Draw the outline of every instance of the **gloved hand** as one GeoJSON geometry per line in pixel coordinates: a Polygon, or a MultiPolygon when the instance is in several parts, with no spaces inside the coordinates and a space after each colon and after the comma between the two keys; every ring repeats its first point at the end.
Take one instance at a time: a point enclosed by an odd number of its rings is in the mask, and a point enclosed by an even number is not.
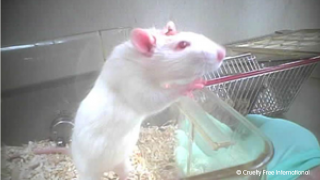
{"type": "MultiPolygon", "coordinates": [[[[304,171],[309,170],[315,167],[320,166],[320,148],[319,143],[314,135],[308,130],[294,123],[287,120],[276,118],[272,118],[261,115],[254,115],[252,114],[247,116],[248,120],[256,126],[270,139],[273,144],[274,148],[274,157],[268,165],[268,171],[276,172],[276,170],[291,171],[297,170],[298,171],[304,171]]],[[[274,180],[295,179],[299,177],[299,175],[269,175],[267,179],[274,180]]]]}

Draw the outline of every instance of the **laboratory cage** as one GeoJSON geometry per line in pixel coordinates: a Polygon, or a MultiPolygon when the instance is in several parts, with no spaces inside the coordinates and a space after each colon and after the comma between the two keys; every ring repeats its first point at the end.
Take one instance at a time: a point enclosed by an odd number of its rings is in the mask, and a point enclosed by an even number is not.
{"type": "MultiPolygon", "coordinates": [[[[285,112],[298,94],[300,89],[309,77],[315,67],[320,60],[319,53],[319,30],[303,30],[301,31],[284,31],[268,36],[226,46],[229,57],[226,58],[218,71],[204,76],[207,81],[206,88],[194,92],[194,99],[185,97],[162,112],[148,118],[142,125],[140,138],[136,148],[131,157],[131,161],[136,169],[133,179],[193,179],[197,180],[214,179],[265,179],[265,176],[245,176],[237,174],[237,170],[262,170],[266,168],[273,155],[272,143],[255,127],[243,116],[249,113],[255,113],[269,115],[274,115],[285,112]]],[[[62,155],[43,155],[39,156],[32,154],[32,150],[37,147],[54,146],[66,146],[71,132],[73,115],[68,112],[59,111],[59,116],[53,120],[49,128],[38,129],[50,132],[50,141],[32,142],[20,147],[8,146],[2,146],[2,155],[5,155],[2,174],[3,179],[23,174],[30,178],[61,179],[71,179],[77,177],[76,172],[70,159],[62,155]]],[[[88,81],[93,81],[97,75],[93,73],[87,75],[88,81]]],[[[113,174],[106,173],[104,179],[116,179],[113,174]]],[[[16,101],[18,106],[26,101],[16,101]]],[[[6,96],[11,98],[11,94],[7,92],[6,96]]],[[[40,96],[31,95],[30,98],[40,96]]]]}
{"type": "MultiPolygon", "coordinates": [[[[253,125],[239,113],[207,88],[194,92],[194,98],[186,97],[182,98],[171,106],[171,113],[175,115],[164,121],[165,123],[160,126],[156,126],[151,124],[145,125],[141,128],[140,137],[136,147],[130,159],[135,169],[130,179],[184,179],[188,180],[223,179],[245,179],[252,180],[265,179],[265,176],[243,175],[243,171],[258,170],[267,170],[267,165],[273,155],[273,150],[272,143],[253,125]]],[[[3,148],[5,156],[2,172],[2,179],[20,178],[29,179],[73,179],[77,178],[76,170],[72,163],[71,158],[65,155],[53,154],[43,154],[37,155],[34,150],[54,146],[54,147],[61,146],[58,142],[46,141],[39,142],[30,142],[26,146],[14,147],[7,146],[3,148]]],[[[104,173],[104,180],[117,179],[117,176],[111,172],[104,173]]]]}

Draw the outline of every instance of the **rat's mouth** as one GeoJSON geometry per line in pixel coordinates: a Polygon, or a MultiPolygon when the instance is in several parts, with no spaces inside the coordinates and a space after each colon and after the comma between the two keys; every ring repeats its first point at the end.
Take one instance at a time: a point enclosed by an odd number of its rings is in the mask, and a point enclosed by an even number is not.
{"type": "Polygon", "coordinates": [[[206,62],[205,65],[204,70],[205,74],[210,73],[211,73],[215,72],[219,70],[222,64],[222,62],[217,62],[219,63],[215,62],[211,63],[213,62],[206,62]]]}

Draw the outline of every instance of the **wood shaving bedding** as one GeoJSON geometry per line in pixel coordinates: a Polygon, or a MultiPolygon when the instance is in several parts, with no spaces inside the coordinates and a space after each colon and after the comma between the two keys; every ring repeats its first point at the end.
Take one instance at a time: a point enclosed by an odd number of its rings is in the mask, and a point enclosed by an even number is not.
{"type": "MultiPolygon", "coordinates": [[[[35,155],[32,151],[36,148],[55,146],[57,145],[53,142],[44,139],[44,141],[34,142],[30,142],[26,145],[20,146],[2,146],[1,150],[2,162],[1,161],[2,166],[1,179],[6,180],[75,180],[77,179],[77,172],[72,162],[71,157],[63,154],[49,154],[35,155]]],[[[175,139],[176,126],[168,125],[170,126],[155,127],[141,128],[140,138],[134,151],[130,158],[132,164],[135,170],[132,173],[129,178],[133,180],[153,180],[164,179],[168,180],[177,178],[177,174],[174,155],[175,139]]],[[[112,172],[105,172],[102,180],[116,180],[119,178],[112,172]]]]}

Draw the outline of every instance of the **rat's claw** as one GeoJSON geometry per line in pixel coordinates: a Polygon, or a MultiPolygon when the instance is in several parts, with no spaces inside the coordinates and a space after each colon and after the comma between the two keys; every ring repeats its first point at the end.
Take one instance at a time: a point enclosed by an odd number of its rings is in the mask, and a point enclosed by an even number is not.
{"type": "Polygon", "coordinates": [[[205,86],[206,82],[207,81],[201,78],[199,78],[195,80],[194,83],[201,84],[204,86],[205,86]]]}
{"type": "Polygon", "coordinates": [[[183,95],[187,96],[191,98],[194,98],[194,96],[192,92],[193,91],[199,89],[203,89],[205,87],[206,81],[201,78],[197,78],[199,79],[195,79],[194,81],[187,85],[175,85],[165,84],[164,83],[163,88],[167,89],[174,88],[180,88],[178,87],[182,88],[182,93],[181,91],[182,95],[183,95]]]}
{"type": "Polygon", "coordinates": [[[190,91],[198,89],[201,89],[205,87],[206,81],[200,78],[195,80],[190,84],[189,85],[189,89],[190,91]]]}
{"type": "Polygon", "coordinates": [[[192,92],[193,91],[199,89],[203,89],[205,86],[206,81],[202,79],[197,79],[195,80],[191,83],[189,85],[186,92],[183,94],[191,98],[194,98],[194,96],[192,92]]]}
{"type": "Polygon", "coordinates": [[[204,88],[204,84],[191,84],[190,88],[189,86],[190,90],[192,90],[200,89],[204,88]]]}
{"type": "Polygon", "coordinates": [[[187,95],[189,97],[193,99],[194,99],[194,96],[192,92],[188,92],[187,95]]]}

